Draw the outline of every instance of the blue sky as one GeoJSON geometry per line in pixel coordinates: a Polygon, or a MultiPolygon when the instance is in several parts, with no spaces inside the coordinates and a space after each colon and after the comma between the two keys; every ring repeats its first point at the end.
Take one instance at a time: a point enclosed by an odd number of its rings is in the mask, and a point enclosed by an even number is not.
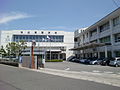
{"type": "MultiPolygon", "coordinates": [[[[111,1],[113,0],[0,0],[0,30],[7,30],[20,29],[24,30],[28,29],[33,30],[31,29],[36,29],[55,30],[59,30],[70,31],[74,31],[75,29],[87,27],[93,24],[97,21],[117,8],[113,2],[111,1]]],[[[120,5],[120,0],[115,0],[118,5],[120,5]]]]}

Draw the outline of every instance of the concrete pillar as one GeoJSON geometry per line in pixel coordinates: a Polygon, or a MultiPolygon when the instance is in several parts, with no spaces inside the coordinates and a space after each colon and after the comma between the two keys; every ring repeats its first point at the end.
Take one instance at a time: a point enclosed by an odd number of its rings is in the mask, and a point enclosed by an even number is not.
{"type": "Polygon", "coordinates": [[[115,57],[113,46],[115,43],[115,38],[113,34],[113,21],[111,20],[109,20],[110,25],[110,29],[111,35],[110,33],[111,45],[111,49],[112,57],[115,57]]]}
{"type": "Polygon", "coordinates": [[[99,27],[97,25],[97,41],[99,44],[99,27]]]}
{"type": "Polygon", "coordinates": [[[108,55],[107,50],[107,46],[105,46],[105,56],[107,59],[108,55]]]}
{"type": "Polygon", "coordinates": [[[60,53],[58,53],[58,59],[60,59],[60,53]]]}

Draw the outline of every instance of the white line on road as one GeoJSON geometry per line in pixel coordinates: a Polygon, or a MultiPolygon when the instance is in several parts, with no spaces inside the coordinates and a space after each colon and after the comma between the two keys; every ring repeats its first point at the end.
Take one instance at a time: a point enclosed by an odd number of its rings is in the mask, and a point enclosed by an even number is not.
{"type": "Polygon", "coordinates": [[[103,73],[111,74],[114,72],[103,71],[105,72],[103,73]]]}
{"type": "Polygon", "coordinates": [[[101,71],[95,70],[91,71],[93,72],[98,73],[101,71]]]}

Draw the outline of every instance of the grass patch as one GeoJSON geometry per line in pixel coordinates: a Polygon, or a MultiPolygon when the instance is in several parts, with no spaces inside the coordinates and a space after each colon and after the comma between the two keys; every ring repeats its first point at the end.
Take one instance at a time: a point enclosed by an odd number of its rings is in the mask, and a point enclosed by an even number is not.
{"type": "Polygon", "coordinates": [[[63,62],[63,60],[55,59],[51,59],[53,60],[46,60],[46,62],[63,62]]]}

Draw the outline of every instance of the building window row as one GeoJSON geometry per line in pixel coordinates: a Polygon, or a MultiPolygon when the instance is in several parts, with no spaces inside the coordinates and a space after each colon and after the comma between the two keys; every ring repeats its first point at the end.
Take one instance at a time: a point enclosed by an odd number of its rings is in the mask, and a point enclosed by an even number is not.
{"type": "MultiPolygon", "coordinates": [[[[23,31],[19,32],[22,34],[23,34],[23,31]]],[[[30,34],[30,31],[26,32],[29,34],[30,34]]],[[[37,31],[33,32],[36,34],[37,34],[37,31]]],[[[41,33],[42,34],[44,34],[43,30],[41,33]]],[[[47,33],[50,34],[50,32],[47,33]]],[[[54,33],[57,34],[57,32],[54,33]]]]}
{"type": "Polygon", "coordinates": [[[44,35],[13,35],[13,41],[18,42],[18,41],[23,40],[27,42],[32,42],[32,40],[35,40],[37,42],[64,42],[64,36],[62,35],[56,35],[58,36],[54,35],[48,35],[50,36],[44,35]],[[48,39],[48,37],[49,37],[49,38],[48,39]]]}

